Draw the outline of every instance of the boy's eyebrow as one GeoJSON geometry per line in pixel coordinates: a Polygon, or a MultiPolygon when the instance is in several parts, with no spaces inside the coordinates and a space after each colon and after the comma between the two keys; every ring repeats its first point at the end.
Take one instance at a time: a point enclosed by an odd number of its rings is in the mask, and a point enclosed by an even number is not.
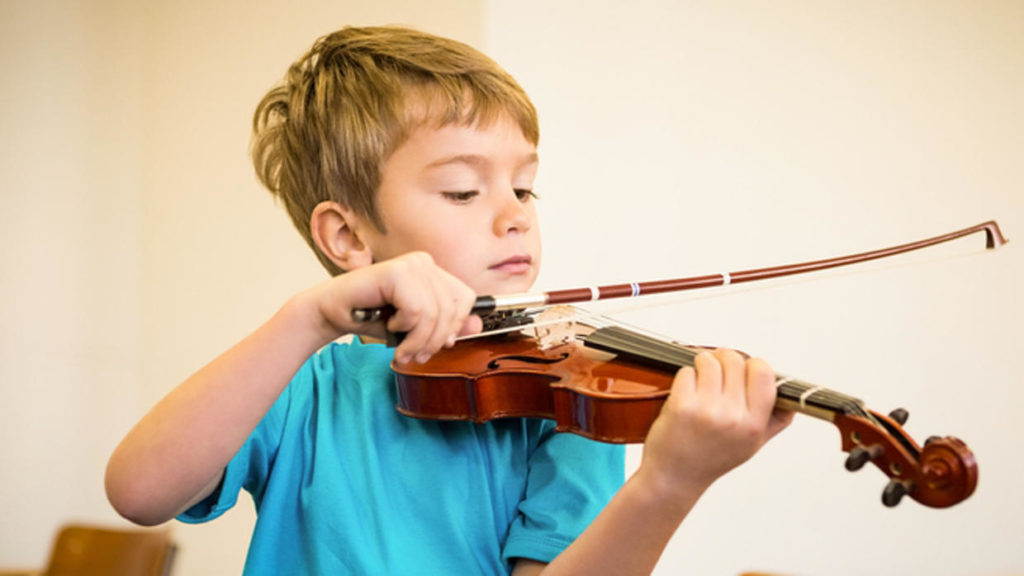
{"type": "MultiPolygon", "coordinates": [[[[487,156],[475,154],[455,154],[455,155],[444,157],[431,162],[427,164],[426,168],[430,169],[453,164],[466,164],[472,166],[480,166],[488,163],[489,161],[487,156]]],[[[533,152],[523,157],[516,167],[521,167],[533,164],[538,163],[539,159],[537,152],[533,152]]]]}

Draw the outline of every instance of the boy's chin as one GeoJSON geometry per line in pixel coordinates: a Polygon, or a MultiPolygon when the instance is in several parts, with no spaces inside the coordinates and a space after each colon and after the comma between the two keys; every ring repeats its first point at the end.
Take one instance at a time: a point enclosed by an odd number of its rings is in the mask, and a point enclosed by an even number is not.
{"type": "Polygon", "coordinates": [[[476,293],[481,296],[486,295],[501,295],[525,293],[530,291],[534,283],[535,277],[510,278],[502,279],[497,281],[485,282],[475,287],[476,293]]]}

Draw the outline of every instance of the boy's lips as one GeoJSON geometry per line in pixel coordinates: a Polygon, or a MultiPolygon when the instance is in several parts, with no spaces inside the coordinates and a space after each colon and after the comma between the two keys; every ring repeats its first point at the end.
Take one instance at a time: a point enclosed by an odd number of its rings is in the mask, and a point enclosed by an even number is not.
{"type": "Polygon", "coordinates": [[[511,274],[523,274],[529,272],[532,268],[532,257],[528,255],[517,255],[502,261],[490,267],[490,269],[511,274]]]}

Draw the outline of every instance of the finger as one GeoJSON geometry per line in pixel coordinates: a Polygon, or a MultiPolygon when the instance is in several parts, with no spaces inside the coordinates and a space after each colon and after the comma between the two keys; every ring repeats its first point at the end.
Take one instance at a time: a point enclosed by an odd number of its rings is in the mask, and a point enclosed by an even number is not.
{"type": "Polygon", "coordinates": [[[748,408],[747,401],[746,371],[744,358],[737,352],[733,350],[720,348],[713,352],[722,368],[722,388],[725,398],[734,406],[748,408]]]}
{"type": "Polygon", "coordinates": [[[420,354],[426,346],[432,332],[433,318],[436,318],[436,306],[427,293],[423,293],[417,297],[416,301],[405,301],[387,324],[388,332],[395,334],[402,334],[403,336],[395,351],[396,359],[401,363],[406,363],[412,360],[420,354]]]}
{"type": "Polygon", "coordinates": [[[722,366],[711,352],[702,352],[693,360],[693,366],[696,373],[696,378],[694,399],[699,405],[708,409],[722,402],[722,366]]]}
{"type": "Polygon", "coordinates": [[[703,351],[697,355],[693,362],[693,367],[696,371],[697,379],[696,385],[697,395],[710,393],[718,397],[722,392],[722,365],[711,351],[703,351]]]}
{"type": "Polygon", "coordinates": [[[696,393],[696,372],[694,367],[687,366],[682,368],[677,372],[672,385],[670,393],[670,397],[677,403],[685,404],[692,401],[696,393]]]}
{"type": "Polygon", "coordinates": [[[795,416],[796,412],[791,410],[786,410],[779,408],[775,408],[772,412],[769,421],[766,439],[770,439],[790,425],[795,416]]]}
{"type": "Polygon", "coordinates": [[[478,316],[470,314],[477,298],[476,292],[455,276],[449,275],[450,289],[452,293],[452,302],[450,324],[448,328],[449,333],[445,346],[453,345],[457,337],[474,334],[482,330],[482,321],[478,316]]]}
{"type": "Polygon", "coordinates": [[[746,372],[745,376],[747,404],[751,412],[766,421],[774,407],[777,393],[774,372],[767,362],[759,358],[753,358],[746,363],[746,372]]]}
{"type": "Polygon", "coordinates": [[[460,282],[441,268],[435,268],[432,277],[435,301],[438,313],[425,348],[418,359],[421,363],[437,351],[453,342],[458,329],[462,324],[464,313],[460,304],[460,282]]]}
{"type": "MultiPolygon", "coordinates": [[[[442,269],[438,268],[434,283],[435,295],[439,313],[437,321],[433,331],[423,352],[424,356],[435,353],[442,347],[449,347],[453,346],[458,336],[464,332],[471,333],[480,331],[483,321],[469,322],[469,316],[476,299],[476,293],[459,279],[453,275],[442,269]]],[[[419,361],[425,361],[427,358],[420,356],[419,361]]]]}
{"type": "Polygon", "coordinates": [[[462,322],[457,297],[453,292],[452,278],[444,271],[438,267],[429,271],[429,285],[431,292],[429,296],[433,306],[434,314],[431,318],[423,318],[420,325],[424,335],[424,340],[415,357],[416,361],[420,363],[426,362],[431,356],[454,340],[458,327],[462,322]]]}
{"type": "Polygon", "coordinates": [[[382,286],[383,298],[395,308],[395,314],[385,323],[389,332],[405,334],[401,342],[396,348],[396,360],[402,363],[407,362],[420,353],[428,343],[433,332],[438,314],[435,280],[432,276],[432,269],[436,267],[428,254],[409,254],[392,260],[383,270],[388,275],[382,286]]]}
{"type": "MultiPolygon", "coordinates": [[[[443,347],[453,345],[456,337],[463,328],[476,297],[475,293],[459,279],[430,262],[423,262],[421,289],[423,293],[419,295],[425,305],[421,312],[414,329],[417,337],[409,345],[408,349],[416,362],[424,363],[443,347]]],[[[479,330],[479,324],[471,324],[469,328],[479,330]]]]}
{"type": "Polygon", "coordinates": [[[483,319],[478,315],[472,314],[465,319],[456,337],[466,336],[470,336],[481,333],[483,329],[483,319]]]}

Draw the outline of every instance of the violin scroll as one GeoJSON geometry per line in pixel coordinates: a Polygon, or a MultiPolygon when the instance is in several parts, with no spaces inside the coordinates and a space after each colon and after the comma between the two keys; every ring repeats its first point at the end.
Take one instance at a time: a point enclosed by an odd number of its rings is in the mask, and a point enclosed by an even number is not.
{"type": "Polygon", "coordinates": [[[914,498],[925,505],[938,508],[949,507],[969,497],[976,487],[978,475],[976,462],[972,453],[964,442],[955,437],[948,436],[943,438],[931,439],[926,444],[921,455],[921,480],[917,486],[914,498]]]}
{"type": "Polygon", "coordinates": [[[922,449],[900,426],[906,421],[906,410],[899,409],[887,416],[872,412],[865,416],[837,414],[833,422],[841,432],[843,450],[848,453],[846,468],[852,471],[858,470],[870,461],[891,479],[882,493],[882,503],[889,507],[896,506],[905,495],[924,505],[935,508],[946,508],[963,501],[971,495],[976,487],[978,476],[977,465],[973,454],[963,441],[951,436],[929,438],[922,449]]]}

